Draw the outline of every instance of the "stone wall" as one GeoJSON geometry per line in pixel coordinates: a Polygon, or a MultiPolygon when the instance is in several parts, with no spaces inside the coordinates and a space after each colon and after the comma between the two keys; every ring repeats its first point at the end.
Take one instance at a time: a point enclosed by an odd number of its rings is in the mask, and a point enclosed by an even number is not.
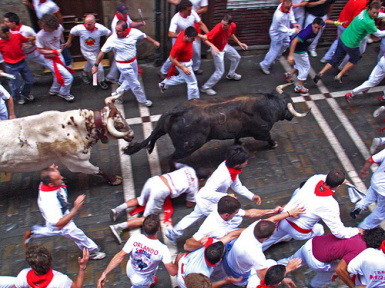
{"type": "Polygon", "coordinates": [[[1,20],[3,20],[3,15],[8,12],[12,12],[16,13],[20,17],[21,23],[23,23],[29,26],[31,25],[30,16],[29,18],[28,10],[23,3],[22,0],[1,0],[1,20]]]}

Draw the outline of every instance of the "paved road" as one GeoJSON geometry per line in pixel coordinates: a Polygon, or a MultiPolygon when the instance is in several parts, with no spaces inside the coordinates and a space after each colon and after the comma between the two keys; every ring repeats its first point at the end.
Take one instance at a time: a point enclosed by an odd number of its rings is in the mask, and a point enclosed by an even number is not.
{"type": "MultiPolygon", "coordinates": [[[[334,71],[323,78],[324,84],[314,85],[310,79],[306,84],[310,91],[310,97],[300,97],[289,89],[298,110],[312,109],[308,117],[277,123],[272,130],[273,137],[279,144],[275,150],[267,149],[266,143],[247,138],[243,140],[252,156],[241,177],[242,182],[254,192],[262,196],[263,200],[262,208],[269,208],[286,203],[292,192],[300,182],[317,173],[326,173],[333,168],[341,168],[347,172],[351,181],[363,189],[368,186],[369,179],[360,179],[357,174],[364,161],[369,155],[368,148],[373,137],[381,136],[379,129],[385,126],[380,118],[376,120],[370,115],[379,104],[376,99],[382,92],[381,88],[373,89],[369,96],[357,96],[351,105],[346,104],[343,96],[347,91],[366,80],[375,63],[379,44],[372,44],[357,67],[340,84],[333,81],[334,71]]],[[[92,153],[92,163],[112,173],[124,175],[124,185],[112,187],[99,177],[73,173],[63,169],[72,202],[81,192],[87,195],[86,205],[75,220],[78,226],[100,245],[108,256],[106,260],[91,261],[87,270],[85,287],[94,287],[97,279],[109,261],[122,247],[116,244],[108,228],[111,223],[107,211],[128,198],[138,195],[147,178],[167,171],[167,156],[174,151],[167,136],[157,141],[157,149],[150,156],[143,150],[130,157],[120,155],[119,149],[126,144],[111,139],[108,145],[98,143],[92,153]]],[[[0,258],[0,275],[16,275],[18,271],[26,266],[23,248],[20,244],[23,232],[33,224],[44,224],[36,203],[39,172],[1,175],[0,182],[0,258]]],[[[165,94],[160,94],[157,88],[158,79],[157,68],[143,63],[143,81],[147,95],[155,103],[152,108],[139,107],[131,93],[126,93],[123,111],[135,132],[137,141],[147,137],[161,114],[186,98],[186,86],[171,87],[165,94]]],[[[76,98],[75,103],[67,103],[57,97],[48,96],[47,92],[51,81],[50,76],[40,76],[34,89],[36,102],[16,107],[18,117],[39,113],[46,110],[65,110],[81,108],[100,109],[103,105],[103,99],[110,93],[82,83],[77,77],[72,91],[76,98]]],[[[252,92],[270,92],[276,85],[284,83],[282,75],[288,68],[284,61],[277,62],[272,69],[272,75],[264,75],[257,68],[256,63],[262,60],[263,55],[244,56],[238,71],[244,78],[238,82],[223,79],[215,88],[220,96],[252,92]]],[[[55,268],[72,276],[76,275],[79,250],[70,240],[55,237],[41,239],[35,243],[43,244],[53,252],[55,268]]],[[[232,141],[211,141],[184,162],[196,167],[202,166],[213,169],[223,160],[223,154],[232,141]]],[[[353,206],[350,202],[345,189],[341,189],[336,196],[341,205],[341,217],[346,225],[356,226],[363,217],[354,221],[347,215],[353,206]]],[[[297,241],[279,244],[267,251],[267,256],[276,259],[291,255],[302,243],[297,241]]],[[[125,271],[125,262],[109,276],[108,287],[129,286],[125,271]]],[[[306,287],[313,273],[304,267],[292,274],[298,287],[306,287]]],[[[174,199],[175,210],[174,221],[178,221],[191,210],[184,207],[182,199],[174,199]]],[[[198,222],[190,228],[178,242],[177,247],[169,246],[174,251],[182,251],[183,242],[200,226],[198,222]]],[[[204,75],[197,77],[200,83],[206,80],[213,69],[211,59],[203,62],[204,75]]],[[[173,287],[162,266],[158,273],[161,279],[157,287],[173,287]]],[[[312,59],[313,68],[317,71],[322,67],[319,58],[312,59]]],[[[240,199],[245,208],[258,207],[246,199],[240,199]]],[[[251,222],[245,221],[241,226],[246,226],[251,222]]],[[[129,238],[129,231],[122,238],[129,238]]]]}

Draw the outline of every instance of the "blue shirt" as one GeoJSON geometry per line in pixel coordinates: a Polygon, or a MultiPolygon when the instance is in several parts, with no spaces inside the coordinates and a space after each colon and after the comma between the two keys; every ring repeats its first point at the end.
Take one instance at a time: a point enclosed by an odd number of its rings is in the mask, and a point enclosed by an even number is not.
{"type": "Polygon", "coordinates": [[[308,48],[314,40],[317,35],[317,34],[313,32],[312,25],[313,24],[309,24],[308,26],[300,31],[293,40],[296,38],[300,41],[299,42],[297,45],[295,49],[295,53],[299,54],[302,53],[307,53],[308,49],[308,48]]]}

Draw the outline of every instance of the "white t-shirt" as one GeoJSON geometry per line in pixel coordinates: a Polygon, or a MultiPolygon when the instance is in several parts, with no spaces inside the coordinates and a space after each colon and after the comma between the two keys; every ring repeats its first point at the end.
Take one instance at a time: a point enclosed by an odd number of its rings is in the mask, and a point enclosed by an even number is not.
{"type": "Polygon", "coordinates": [[[199,182],[195,170],[191,167],[187,165],[180,163],[176,163],[176,167],[178,170],[168,173],[162,175],[167,181],[171,190],[171,198],[175,198],[179,196],[184,193],[186,193],[186,201],[195,202],[195,196],[198,191],[199,187],[199,182]]]}
{"type": "Polygon", "coordinates": [[[245,211],[243,209],[239,209],[239,211],[234,217],[234,218],[228,221],[223,220],[217,210],[211,212],[202,224],[197,232],[193,236],[194,239],[198,241],[202,239],[205,236],[212,237],[216,239],[220,239],[229,233],[237,228],[241,221],[232,221],[237,217],[242,217],[245,215],[245,211]]]}
{"type": "MultiPolygon", "coordinates": [[[[20,34],[25,37],[34,36],[35,38],[37,34],[36,33],[31,27],[24,25],[21,24],[19,30],[10,30],[10,33],[15,34],[20,34]]],[[[22,48],[24,53],[27,54],[33,52],[36,48],[34,41],[29,41],[25,43],[24,42],[22,48]]]]}
{"type": "Polygon", "coordinates": [[[191,0],[189,1],[193,4],[192,8],[195,12],[196,11],[203,7],[208,6],[208,0],[191,0]]]}
{"type": "Polygon", "coordinates": [[[142,234],[136,234],[129,238],[122,250],[127,253],[131,253],[129,262],[127,264],[127,274],[130,278],[132,272],[137,273],[144,275],[151,275],[156,272],[158,266],[161,261],[165,264],[171,263],[171,256],[169,251],[166,245],[162,243],[157,239],[151,239],[146,236],[142,234]]]}
{"type": "Polygon", "coordinates": [[[122,38],[118,38],[116,34],[112,34],[107,40],[101,49],[101,51],[105,53],[109,52],[113,50],[115,54],[115,60],[122,61],[126,61],[136,57],[136,43],[138,39],[142,39],[147,38],[147,35],[139,30],[134,28],[131,28],[130,33],[126,37],[122,38]]]}
{"type": "Polygon", "coordinates": [[[371,185],[373,189],[383,196],[385,196],[385,149],[384,149],[372,156],[372,158],[379,166],[373,174],[371,180],[371,185]]]}
{"type": "MultiPolygon", "coordinates": [[[[52,280],[47,287],[48,288],[69,288],[71,287],[73,282],[72,281],[68,276],[60,272],[53,270],[53,275],[54,275],[52,280]]],[[[27,279],[27,273],[31,270],[33,269],[29,268],[26,268],[21,271],[18,275],[16,279],[15,284],[16,288],[29,288],[32,287],[28,284],[27,279]]]]}
{"type": "Polygon", "coordinates": [[[41,3],[40,4],[40,0],[33,0],[33,4],[36,14],[39,19],[45,14],[54,14],[60,12],[60,9],[58,5],[54,2],[50,0],[45,1],[47,2],[41,3]]]}
{"type": "Polygon", "coordinates": [[[362,283],[359,284],[367,285],[366,288],[379,287],[385,287],[385,254],[381,250],[372,248],[367,248],[349,262],[347,269],[349,273],[353,274],[358,276],[358,280],[362,283]]]}
{"type": "Polygon", "coordinates": [[[86,29],[86,27],[82,24],[80,24],[75,26],[70,30],[70,34],[72,34],[80,37],[80,41],[81,51],[90,52],[92,52],[99,51],[100,45],[100,38],[103,36],[108,36],[111,32],[109,29],[102,25],[96,22],[95,27],[95,28],[92,32],[86,29]]]}
{"type": "Polygon", "coordinates": [[[64,215],[69,213],[69,211],[63,214],[61,205],[58,199],[57,193],[61,193],[60,194],[67,203],[67,193],[65,188],[59,188],[58,190],[50,191],[43,191],[39,190],[38,201],[37,200],[38,205],[43,217],[46,221],[48,225],[55,225],[64,215]]]}
{"type": "Polygon", "coordinates": [[[247,229],[243,231],[237,240],[235,241],[233,246],[229,252],[226,256],[227,263],[234,271],[238,273],[243,274],[247,273],[253,269],[258,270],[264,269],[268,267],[265,256],[262,250],[262,243],[257,240],[254,235],[254,228],[260,220],[258,220],[250,225],[247,229]]]}
{"type": "Polygon", "coordinates": [[[201,20],[200,16],[194,11],[191,11],[191,15],[185,18],[182,17],[179,12],[174,15],[171,20],[169,28],[169,31],[173,32],[177,34],[184,30],[190,26],[194,26],[194,22],[199,23],[201,20]]]}
{"type": "MultiPolygon", "coordinates": [[[[61,36],[64,30],[63,26],[61,24],[55,31],[51,32],[47,32],[42,29],[37,33],[36,40],[36,45],[38,48],[47,49],[60,49],[60,44],[61,36]]],[[[55,56],[53,55],[45,55],[48,56],[55,56]]]]}

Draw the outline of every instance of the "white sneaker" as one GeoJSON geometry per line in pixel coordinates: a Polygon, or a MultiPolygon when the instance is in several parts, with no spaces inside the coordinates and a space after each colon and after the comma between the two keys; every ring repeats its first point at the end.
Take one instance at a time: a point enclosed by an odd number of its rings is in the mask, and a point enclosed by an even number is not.
{"type": "Polygon", "coordinates": [[[178,236],[174,231],[172,226],[171,226],[167,227],[167,228],[165,232],[165,235],[171,243],[177,244],[176,243],[176,239],[177,241],[178,236]]]}
{"type": "Polygon", "coordinates": [[[25,99],[29,101],[33,101],[35,99],[33,95],[30,94],[26,96],[22,95],[21,96],[25,98],[25,99]]]}
{"type": "Polygon", "coordinates": [[[153,103],[151,102],[153,101],[147,100],[143,103],[139,103],[147,107],[151,107],[153,103]]]}
{"type": "Polygon", "coordinates": [[[269,75],[270,73],[269,69],[268,68],[264,68],[261,64],[260,62],[259,64],[260,68],[264,74],[269,75]]]}
{"type": "Polygon", "coordinates": [[[20,105],[26,104],[25,103],[25,101],[23,97],[21,97],[18,101],[17,99],[17,103],[20,105]]]}
{"type": "Polygon", "coordinates": [[[109,214],[112,221],[115,222],[116,222],[117,218],[119,214],[115,209],[111,209],[109,214]]]}
{"type": "Polygon", "coordinates": [[[112,233],[114,237],[117,241],[119,245],[122,244],[122,240],[120,236],[120,231],[115,228],[114,225],[111,225],[109,226],[112,233]]]}
{"type": "Polygon", "coordinates": [[[202,88],[200,90],[201,92],[206,94],[210,96],[216,95],[217,93],[216,91],[210,88],[206,89],[202,88]]]}
{"type": "Polygon", "coordinates": [[[379,138],[374,138],[370,147],[370,152],[371,154],[375,154],[376,151],[381,144],[381,139],[379,138]]]}
{"type": "Polygon", "coordinates": [[[159,82],[161,83],[158,83],[159,88],[161,93],[163,94],[166,90],[168,88],[166,88],[164,83],[163,82],[159,82]]]}
{"type": "Polygon", "coordinates": [[[66,101],[70,102],[74,100],[74,96],[70,94],[66,95],[58,94],[56,95],[58,96],[66,100],[66,101]]]}
{"type": "Polygon", "coordinates": [[[385,106],[382,106],[378,108],[373,112],[373,117],[375,118],[379,116],[379,115],[385,111],[385,106]]]}
{"type": "Polygon", "coordinates": [[[51,90],[49,90],[48,93],[50,96],[55,96],[59,93],[51,90]]]}
{"type": "Polygon", "coordinates": [[[93,252],[95,253],[90,253],[89,258],[91,260],[100,260],[105,258],[106,257],[106,253],[102,252],[93,252]]]}
{"type": "Polygon", "coordinates": [[[241,80],[242,76],[239,74],[235,73],[232,75],[228,74],[227,76],[226,74],[226,79],[229,80],[234,80],[238,81],[241,80]]]}
{"type": "Polygon", "coordinates": [[[310,56],[313,57],[317,57],[318,55],[316,51],[312,50],[313,51],[309,51],[310,56]]]}
{"type": "Polygon", "coordinates": [[[320,63],[326,63],[329,61],[327,59],[323,58],[321,58],[320,61],[320,63]]]}

